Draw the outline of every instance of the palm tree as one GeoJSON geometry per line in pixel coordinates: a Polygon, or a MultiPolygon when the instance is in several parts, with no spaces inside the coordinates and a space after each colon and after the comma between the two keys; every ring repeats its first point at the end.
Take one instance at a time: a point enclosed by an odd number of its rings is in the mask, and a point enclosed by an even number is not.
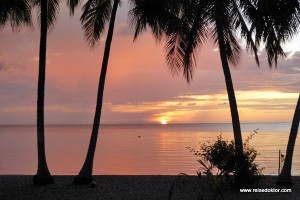
{"type": "Polygon", "coordinates": [[[299,94],[298,100],[294,114],[294,115],[290,132],[290,134],[287,147],[285,160],[284,163],[283,168],[277,180],[277,184],[282,185],[293,185],[293,183],[291,177],[292,161],[295,143],[297,136],[300,118],[300,96],[299,94]]]}
{"type": "Polygon", "coordinates": [[[3,28],[8,22],[14,31],[17,30],[23,25],[28,26],[32,26],[31,5],[29,1],[30,0],[13,0],[15,1],[9,0],[1,0],[0,5],[0,28],[3,28]]]}
{"type": "MultiPolygon", "coordinates": [[[[287,1],[275,2],[277,3],[265,1],[267,2],[262,1],[261,4],[265,3],[259,7],[260,15],[265,17],[269,16],[270,21],[268,21],[267,26],[262,26],[262,20],[260,23],[260,27],[264,27],[260,29],[260,34],[255,35],[259,39],[261,37],[265,37],[265,34],[269,34],[270,38],[266,43],[266,49],[268,53],[268,59],[269,63],[273,61],[277,64],[277,54],[281,54],[284,55],[284,51],[280,46],[280,44],[290,39],[297,33],[299,25],[299,16],[300,5],[298,0],[285,0],[287,1]],[[273,39],[276,34],[278,39],[277,41],[273,39]],[[271,25],[276,28],[270,30],[271,25]]],[[[300,95],[299,97],[294,114],[287,147],[286,157],[282,171],[279,176],[277,180],[277,184],[282,185],[292,185],[291,174],[293,153],[299,125],[300,107],[300,95]]]]}
{"type": "MultiPolygon", "coordinates": [[[[49,184],[54,182],[52,177],[49,171],[46,160],[45,148],[44,127],[44,100],[45,86],[46,64],[46,58],[47,36],[48,28],[54,25],[56,21],[58,12],[59,4],[59,0],[33,0],[34,5],[38,6],[40,14],[40,38],[39,61],[38,89],[37,100],[37,135],[38,157],[38,165],[37,174],[33,178],[34,184],[39,185],[49,184]]],[[[67,0],[67,3],[70,9],[70,14],[74,14],[74,9],[78,4],[80,0],[67,0]]]]}
{"type": "Polygon", "coordinates": [[[89,0],[84,6],[83,11],[84,9],[81,19],[85,33],[86,40],[88,41],[91,47],[95,46],[99,40],[101,35],[105,29],[105,25],[109,20],[109,26],[105,46],[99,82],[95,113],[93,127],[87,154],[83,165],[79,173],[75,178],[73,182],[75,184],[88,184],[92,182],[93,163],[94,157],[97,141],[99,129],[103,98],[104,89],[110,51],[113,36],[114,26],[117,10],[121,0],[89,0]]]}
{"type": "Polygon", "coordinates": [[[154,4],[154,2],[144,0],[135,0],[143,6],[136,7],[131,10],[132,22],[136,27],[136,33],[139,33],[145,29],[147,24],[151,28],[156,25],[156,29],[162,31],[166,34],[167,40],[165,48],[167,52],[166,59],[168,64],[173,72],[178,73],[181,69],[187,81],[190,82],[192,78],[195,65],[196,49],[203,45],[207,38],[213,39],[214,43],[218,45],[223,68],[230,106],[236,147],[238,152],[243,152],[243,146],[236,101],[229,67],[229,63],[234,65],[238,64],[241,49],[235,36],[236,29],[240,28],[249,48],[253,49],[258,63],[257,52],[257,46],[252,39],[250,30],[247,25],[240,7],[233,1],[228,0],[224,1],[185,0],[175,1],[178,6],[176,9],[169,9],[169,6],[174,4],[169,0],[164,0],[165,4],[168,8],[161,8],[156,17],[153,17],[154,21],[149,21],[148,16],[144,16],[149,6],[144,4],[154,4]],[[170,10],[174,11],[177,16],[172,18],[167,23],[163,15],[170,16],[170,10]]]}
{"type": "Polygon", "coordinates": [[[231,76],[229,64],[236,66],[239,62],[241,52],[241,48],[236,36],[239,33],[246,42],[246,49],[251,50],[254,54],[256,62],[259,65],[257,50],[261,43],[265,45],[268,57],[269,66],[277,65],[278,56],[285,57],[281,44],[294,35],[297,30],[297,26],[296,13],[298,1],[266,0],[183,0],[176,1],[168,0],[163,0],[161,5],[167,7],[160,7],[160,2],[148,0],[135,0],[135,5],[139,5],[131,10],[131,20],[136,29],[136,35],[144,30],[149,26],[159,40],[163,31],[167,39],[166,48],[167,53],[166,60],[172,71],[177,73],[181,70],[189,83],[193,77],[193,72],[196,65],[196,55],[197,51],[207,39],[211,39],[218,46],[227,90],[233,127],[235,145],[237,154],[241,156],[238,162],[238,166],[242,167],[244,162],[243,153],[243,143],[237,106],[233,84],[231,76]],[[160,12],[154,12],[155,16],[150,16],[149,9],[154,7],[160,12]],[[170,13],[177,15],[170,18],[170,13]],[[178,4],[175,10],[174,4],[178,4]]]}

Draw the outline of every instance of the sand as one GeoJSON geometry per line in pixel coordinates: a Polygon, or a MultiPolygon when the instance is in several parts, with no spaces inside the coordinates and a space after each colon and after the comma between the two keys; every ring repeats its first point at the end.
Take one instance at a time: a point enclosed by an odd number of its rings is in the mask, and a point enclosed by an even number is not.
{"type": "MultiPolygon", "coordinates": [[[[21,200],[25,199],[32,200],[72,200],[76,199],[83,200],[167,200],[168,198],[170,189],[173,182],[172,199],[189,200],[197,200],[199,195],[203,195],[203,199],[213,199],[215,194],[213,189],[209,185],[210,182],[205,178],[200,182],[199,178],[195,176],[191,177],[175,176],[123,176],[103,175],[95,176],[93,180],[97,183],[95,187],[87,186],[80,186],[72,185],[73,176],[54,176],[55,184],[44,186],[34,186],[32,183],[32,176],[18,175],[0,175],[0,200],[21,200]]],[[[221,190],[225,200],[231,200],[253,200],[257,199],[268,200],[300,200],[300,177],[293,177],[295,185],[290,187],[284,187],[293,191],[285,193],[282,192],[264,193],[242,193],[236,189],[231,189],[222,184],[221,190]]],[[[264,189],[279,188],[275,183],[277,177],[273,176],[266,176],[266,179],[262,181],[258,187],[264,189]]],[[[219,194],[216,199],[222,199],[219,194]]]]}

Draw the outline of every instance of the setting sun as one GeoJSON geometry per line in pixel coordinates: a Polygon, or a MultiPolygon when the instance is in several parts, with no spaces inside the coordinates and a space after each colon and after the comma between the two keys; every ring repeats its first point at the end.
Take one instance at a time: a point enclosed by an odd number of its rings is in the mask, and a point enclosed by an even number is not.
{"type": "Polygon", "coordinates": [[[161,120],[161,124],[167,124],[168,123],[167,120],[161,120]]]}

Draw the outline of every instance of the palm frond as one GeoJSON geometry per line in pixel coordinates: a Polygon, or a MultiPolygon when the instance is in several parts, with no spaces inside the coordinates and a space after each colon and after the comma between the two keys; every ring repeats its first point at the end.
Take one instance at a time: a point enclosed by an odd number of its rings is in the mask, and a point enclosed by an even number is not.
{"type": "Polygon", "coordinates": [[[192,79],[193,72],[196,65],[196,56],[197,52],[209,35],[214,41],[221,48],[227,59],[233,65],[237,65],[240,59],[241,49],[239,42],[236,38],[236,34],[240,32],[241,38],[246,40],[246,49],[254,53],[255,61],[259,66],[258,48],[262,43],[265,47],[268,55],[268,61],[270,66],[277,63],[278,58],[285,56],[284,52],[281,45],[290,39],[297,33],[300,21],[300,15],[299,0],[225,0],[221,1],[199,0],[131,0],[132,8],[129,14],[131,24],[135,29],[134,39],[149,27],[156,39],[159,40],[164,36],[166,37],[166,61],[173,74],[183,73],[188,82],[192,79]],[[220,45],[219,40],[222,39],[222,45],[220,45]]]}
{"type": "Polygon", "coordinates": [[[70,14],[71,16],[74,15],[75,8],[81,3],[81,0],[66,0],[66,3],[70,11],[70,14]]]}
{"type": "Polygon", "coordinates": [[[105,29],[105,24],[109,21],[112,9],[112,1],[110,0],[90,0],[88,1],[87,1],[83,8],[83,13],[81,17],[81,21],[86,39],[91,47],[95,47],[100,39],[101,36],[105,29]]]}
{"type": "Polygon", "coordinates": [[[193,4],[190,0],[190,2],[185,4],[181,6],[181,9],[177,16],[176,20],[173,20],[173,24],[167,28],[166,36],[167,40],[165,47],[166,53],[166,60],[168,65],[170,69],[173,74],[177,74],[182,71],[184,76],[188,83],[192,80],[193,76],[194,69],[196,65],[196,59],[197,49],[202,46],[205,40],[206,36],[206,15],[204,5],[199,1],[193,1],[193,4]]]}
{"type": "Polygon", "coordinates": [[[48,7],[47,18],[47,24],[50,26],[54,26],[54,25],[57,20],[59,12],[59,0],[48,0],[48,4],[47,9],[48,7]]]}
{"type": "Polygon", "coordinates": [[[144,2],[140,0],[136,0],[131,2],[133,3],[131,5],[134,7],[128,12],[129,18],[130,27],[134,27],[135,31],[134,36],[134,40],[136,40],[138,36],[139,35],[146,30],[147,26],[147,15],[145,9],[146,11],[147,6],[142,3],[144,2]]]}
{"type": "Polygon", "coordinates": [[[184,36],[183,38],[186,44],[184,51],[185,53],[183,60],[184,62],[184,68],[183,73],[188,83],[192,79],[192,75],[195,67],[196,67],[196,56],[198,52],[197,50],[202,46],[206,39],[207,35],[207,20],[206,5],[201,1],[197,1],[197,5],[191,4],[192,6],[192,10],[190,10],[190,8],[185,11],[185,13],[191,13],[183,16],[184,20],[182,21],[189,22],[190,24],[190,28],[186,27],[183,27],[184,32],[188,31],[184,36]]]}
{"type": "MultiPolygon", "coordinates": [[[[257,44],[262,43],[264,44],[267,52],[269,66],[272,67],[274,63],[276,68],[278,57],[285,57],[285,54],[282,48],[282,45],[289,40],[298,32],[299,22],[297,18],[297,14],[299,13],[299,4],[298,0],[255,0],[257,1],[251,0],[251,3],[255,6],[256,10],[251,12],[251,15],[248,15],[250,24],[251,22],[251,29],[255,31],[255,39],[257,44]]],[[[249,2],[250,0],[244,0],[240,2],[249,2]]]]}
{"type": "MultiPolygon", "coordinates": [[[[235,29],[236,29],[240,28],[241,32],[241,36],[246,40],[246,49],[248,50],[250,49],[254,54],[257,65],[259,66],[258,49],[258,44],[254,42],[253,38],[252,37],[253,34],[251,30],[248,28],[246,20],[243,15],[240,9],[241,7],[242,9],[241,5],[238,5],[235,0],[232,0],[233,8],[233,12],[236,16],[234,21],[233,19],[233,23],[235,24],[235,29]]],[[[254,8],[252,6],[254,5],[250,4],[250,8],[254,8]]]]}
{"type": "Polygon", "coordinates": [[[175,25],[174,20],[176,20],[176,14],[179,10],[180,5],[178,0],[131,0],[131,8],[129,12],[129,22],[131,27],[135,28],[134,40],[143,32],[148,28],[149,28],[157,41],[160,41],[165,33],[170,32],[169,30],[175,25]]]}
{"type": "Polygon", "coordinates": [[[15,1],[9,0],[1,0],[0,5],[0,28],[3,28],[8,22],[12,28],[13,31],[17,31],[23,25],[28,26],[32,26],[32,19],[31,6],[30,1],[26,0],[13,0],[15,1]]]}
{"type": "Polygon", "coordinates": [[[277,31],[278,37],[281,42],[284,43],[292,38],[298,32],[299,22],[297,19],[297,15],[299,10],[299,1],[297,0],[288,0],[290,1],[284,0],[280,0],[275,8],[277,8],[276,10],[272,12],[273,14],[274,19],[275,23],[274,23],[276,31],[277,31]]]}
{"type": "Polygon", "coordinates": [[[241,52],[241,48],[234,34],[233,30],[227,32],[224,39],[225,39],[226,55],[228,60],[232,65],[237,66],[239,64],[241,52]]]}
{"type": "Polygon", "coordinates": [[[270,69],[273,65],[274,62],[275,66],[276,67],[277,67],[278,57],[285,57],[286,55],[282,47],[281,48],[280,39],[279,41],[274,31],[270,30],[267,37],[266,38],[265,44],[268,57],[268,61],[270,69]]]}
{"type": "MultiPolygon", "coordinates": [[[[53,27],[57,20],[59,12],[59,0],[47,0],[47,23],[48,29],[54,28],[53,27]]],[[[38,21],[40,24],[41,20],[41,0],[32,0],[34,6],[36,6],[38,11],[38,21]]]]}
{"type": "Polygon", "coordinates": [[[212,25],[212,29],[211,36],[214,41],[215,44],[218,44],[219,48],[225,48],[219,50],[223,52],[226,54],[227,59],[231,64],[235,66],[239,63],[241,51],[240,45],[239,44],[235,37],[235,29],[233,21],[231,21],[232,16],[233,18],[233,13],[232,8],[233,6],[231,2],[219,2],[213,5],[212,4],[211,15],[209,16],[209,20],[212,25]],[[220,38],[224,44],[220,46],[220,38]]]}
{"type": "Polygon", "coordinates": [[[160,40],[162,36],[162,30],[160,26],[164,17],[162,17],[165,11],[166,0],[158,1],[160,0],[133,0],[131,3],[132,7],[130,11],[129,12],[129,16],[130,26],[135,28],[134,40],[136,40],[138,36],[139,35],[147,29],[147,26],[149,26],[153,34],[157,40],[160,40]]]}
{"type": "MultiPolygon", "coordinates": [[[[185,50],[187,45],[184,39],[182,39],[178,33],[172,33],[174,34],[170,34],[167,38],[167,41],[165,46],[166,56],[166,61],[172,74],[176,74],[177,75],[181,70],[182,72],[182,68],[184,65],[185,50]]],[[[186,74],[185,76],[189,83],[191,75],[190,74],[186,74]]]]}

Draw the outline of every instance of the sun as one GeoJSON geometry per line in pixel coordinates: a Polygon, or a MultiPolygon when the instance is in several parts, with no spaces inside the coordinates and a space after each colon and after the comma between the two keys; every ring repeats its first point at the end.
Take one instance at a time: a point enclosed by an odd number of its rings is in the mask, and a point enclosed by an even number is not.
{"type": "Polygon", "coordinates": [[[164,124],[168,124],[167,120],[161,120],[161,124],[166,125],[164,124]]]}

